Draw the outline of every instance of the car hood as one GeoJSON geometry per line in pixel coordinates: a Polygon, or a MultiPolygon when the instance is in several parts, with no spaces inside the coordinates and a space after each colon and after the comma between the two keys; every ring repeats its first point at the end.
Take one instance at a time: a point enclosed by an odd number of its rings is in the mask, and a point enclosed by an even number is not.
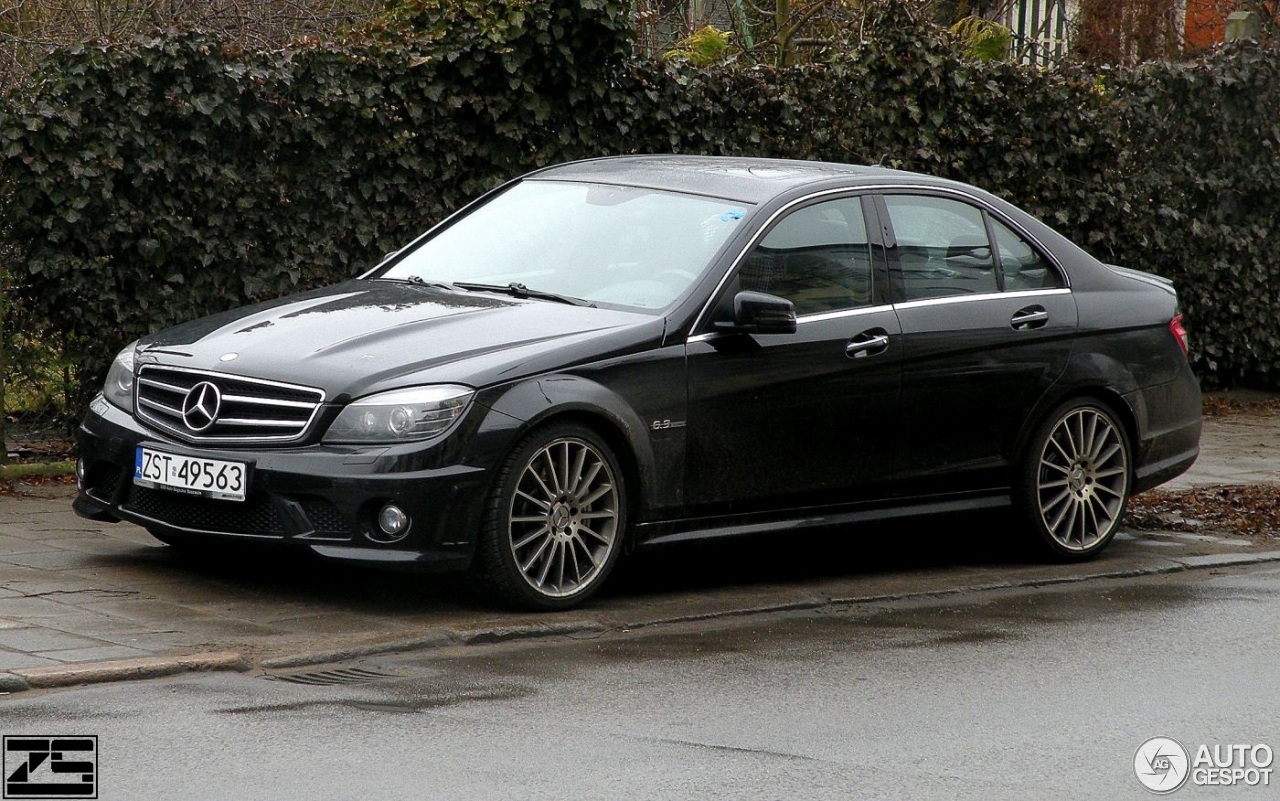
{"type": "Polygon", "coordinates": [[[334,402],[395,387],[438,382],[459,383],[479,387],[642,348],[661,339],[664,320],[649,314],[568,305],[542,300],[508,298],[485,293],[465,293],[379,280],[356,280],[335,286],[227,312],[168,329],[139,342],[138,361],[266,379],[322,388],[334,402]]]}

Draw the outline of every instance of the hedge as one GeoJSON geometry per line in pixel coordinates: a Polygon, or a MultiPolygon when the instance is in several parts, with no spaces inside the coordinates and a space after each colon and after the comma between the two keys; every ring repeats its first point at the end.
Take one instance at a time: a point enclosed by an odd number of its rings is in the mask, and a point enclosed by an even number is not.
{"type": "Polygon", "coordinates": [[[94,390],[115,350],[133,338],[171,323],[354,275],[473,196],[529,168],[570,159],[629,152],[749,154],[891,165],[980,184],[1039,215],[1104,259],[1168,275],[1178,283],[1193,344],[1193,364],[1209,382],[1280,386],[1280,326],[1275,297],[1280,258],[1268,241],[1280,211],[1280,54],[1247,44],[1222,49],[1199,61],[1093,74],[967,61],[940,31],[901,19],[883,19],[868,42],[849,44],[824,63],[777,69],[729,62],[705,68],[633,58],[628,8],[611,0],[415,1],[396,23],[342,43],[311,43],[276,52],[246,52],[197,32],[63,48],[49,54],[37,81],[0,101],[0,237],[19,254],[10,265],[23,309],[66,340],[81,364],[86,394],[94,390]]]}

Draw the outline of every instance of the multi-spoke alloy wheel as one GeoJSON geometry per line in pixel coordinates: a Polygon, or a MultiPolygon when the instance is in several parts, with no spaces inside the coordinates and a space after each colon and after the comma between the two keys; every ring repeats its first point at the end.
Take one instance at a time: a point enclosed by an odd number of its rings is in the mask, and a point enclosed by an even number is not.
{"type": "Polygon", "coordinates": [[[503,469],[479,556],[487,583],[505,598],[536,608],[561,609],[577,603],[593,593],[611,568],[619,553],[625,518],[625,497],[621,471],[609,448],[589,429],[565,424],[536,434],[520,446],[503,469]]]}
{"type": "Polygon", "coordinates": [[[1069,559],[1090,557],[1100,551],[1112,538],[1124,513],[1130,490],[1130,450],[1126,433],[1111,412],[1099,404],[1075,400],[1059,408],[1041,428],[1030,450],[1023,480],[1023,503],[1043,542],[1056,557],[1069,559]]]}

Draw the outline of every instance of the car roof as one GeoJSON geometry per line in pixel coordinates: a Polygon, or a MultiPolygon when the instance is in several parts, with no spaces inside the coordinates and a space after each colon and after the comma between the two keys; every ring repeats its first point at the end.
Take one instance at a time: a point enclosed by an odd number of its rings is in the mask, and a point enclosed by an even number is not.
{"type": "Polygon", "coordinates": [[[746,157],[688,156],[681,155],[637,155],[609,157],[568,163],[547,168],[528,176],[525,180],[554,180],[594,182],[714,196],[757,204],[796,188],[824,184],[856,186],[860,184],[905,183],[947,185],[951,182],[920,174],[875,167],[824,162],[746,157]]]}

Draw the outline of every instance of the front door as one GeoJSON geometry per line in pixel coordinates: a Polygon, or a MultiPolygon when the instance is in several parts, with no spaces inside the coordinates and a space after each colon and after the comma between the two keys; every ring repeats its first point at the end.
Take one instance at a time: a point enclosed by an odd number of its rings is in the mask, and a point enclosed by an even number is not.
{"type": "Polygon", "coordinates": [[[892,474],[892,440],[896,432],[902,342],[896,315],[887,301],[887,279],[882,250],[872,245],[860,197],[844,197],[801,205],[777,221],[741,261],[736,276],[726,284],[723,301],[744,290],[768,293],[792,301],[798,316],[797,333],[761,335],[715,332],[714,319],[688,343],[688,409],[686,503],[695,514],[747,513],[844,502],[873,496],[892,474]]]}

